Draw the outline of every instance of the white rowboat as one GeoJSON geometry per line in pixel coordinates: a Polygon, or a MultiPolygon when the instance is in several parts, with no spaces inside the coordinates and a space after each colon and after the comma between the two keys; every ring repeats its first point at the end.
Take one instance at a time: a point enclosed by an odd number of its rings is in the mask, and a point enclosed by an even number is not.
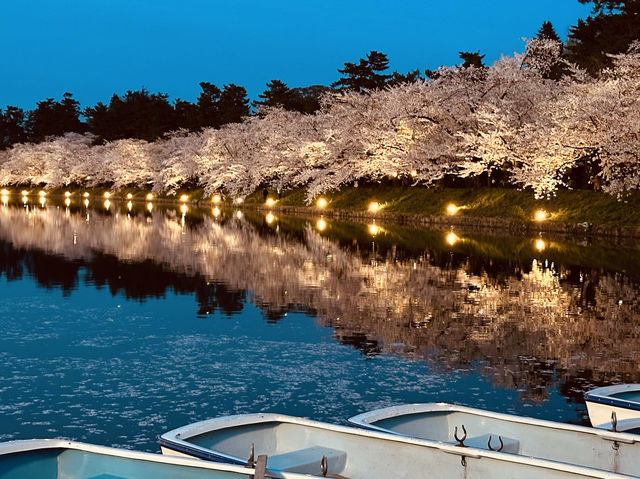
{"type": "Polygon", "coordinates": [[[627,431],[640,429],[640,384],[622,384],[594,389],[585,394],[585,400],[590,420],[594,427],[620,431],[627,431]]]}
{"type": "Polygon", "coordinates": [[[349,419],[350,424],[380,432],[449,443],[456,443],[456,428],[460,439],[463,435],[462,428],[466,430],[464,445],[486,450],[493,449],[501,452],[583,466],[640,477],[640,435],[618,433],[586,427],[499,413],[444,403],[424,403],[391,407],[368,412],[349,419]]]}
{"type": "Polygon", "coordinates": [[[361,479],[414,479],[420,477],[473,479],[501,477],[522,479],[557,478],[628,478],[632,476],[564,463],[441,442],[411,438],[319,422],[277,414],[260,413],[216,418],[188,425],[162,434],[159,440],[163,454],[188,456],[209,460],[226,461],[238,464],[247,464],[247,458],[259,453],[267,456],[267,472],[299,472],[338,478],[361,479]]]}

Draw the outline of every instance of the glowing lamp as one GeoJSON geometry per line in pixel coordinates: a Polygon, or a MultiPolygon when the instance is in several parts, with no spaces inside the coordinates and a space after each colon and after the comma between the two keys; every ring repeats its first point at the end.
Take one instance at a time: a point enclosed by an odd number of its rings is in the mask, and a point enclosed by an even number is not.
{"type": "Polygon", "coordinates": [[[535,249],[540,252],[544,251],[546,248],[546,243],[543,239],[539,238],[535,241],[535,249]]]}
{"type": "Polygon", "coordinates": [[[109,192],[105,192],[103,196],[104,196],[105,199],[109,199],[111,197],[111,193],[109,192]]]}
{"type": "Polygon", "coordinates": [[[130,200],[131,199],[133,198],[133,195],[130,193],[129,192],[126,196],[126,198],[130,200]]]}
{"type": "Polygon", "coordinates": [[[321,218],[317,221],[316,226],[317,230],[322,232],[323,231],[326,229],[327,225],[327,224],[325,220],[321,218]]]}
{"type": "Polygon", "coordinates": [[[154,197],[152,193],[148,193],[146,196],[146,199],[149,201],[153,199],[154,197]]]}
{"type": "Polygon", "coordinates": [[[242,204],[244,200],[242,200],[244,199],[240,197],[238,198],[237,198],[233,201],[237,204],[242,204]]]}
{"type": "Polygon", "coordinates": [[[40,197],[44,197],[46,196],[46,192],[42,190],[41,191],[40,190],[38,194],[40,197]]]}
{"type": "Polygon", "coordinates": [[[25,190],[24,189],[21,193],[24,197],[28,196],[29,192],[25,190]]]}
{"type": "Polygon", "coordinates": [[[64,194],[65,197],[68,198],[71,196],[71,192],[67,191],[64,194]]]}
{"type": "Polygon", "coordinates": [[[393,178],[397,178],[398,177],[398,173],[394,171],[394,173],[393,171],[391,175],[393,178]]]}
{"type": "Polygon", "coordinates": [[[446,242],[451,246],[454,246],[460,239],[453,231],[449,231],[451,232],[448,232],[445,238],[446,242]]]}
{"type": "Polygon", "coordinates": [[[380,208],[380,206],[378,202],[372,201],[374,202],[369,203],[368,208],[369,211],[371,212],[375,212],[379,210],[380,208]]]}
{"type": "Polygon", "coordinates": [[[535,212],[534,217],[535,221],[541,222],[547,220],[548,216],[548,212],[542,209],[540,209],[535,212]]]}
{"type": "Polygon", "coordinates": [[[328,201],[326,200],[327,199],[322,197],[318,199],[316,203],[317,207],[321,208],[325,208],[328,204],[328,201]]]}
{"type": "Polygon", "coordinates": [[[9,195],[9,191],[7,189],[3,189],[0,191],[0,195],[3,196],[7,196],[9,195]]]}
{"type": "Polygon", "coordinates": [[[189,200],[189,196],[185,194],[184,194],[180,196],[180,201],[183,202],[187,202],[189,200]]]}
{"type": "Polygon", "coordinates": [[[221,201],[221,196],[218,194],[217,194],[212,197],[212,202],[215,204],[219,204],[221,201]]]}
{"type": "Polygon", "coordinates": [[[448,215],[454,215],[458,213],[459,207],[452,203],[451,203],[447,205],[446,210],[446,211],[448,215]]]}
{"type": "Polygon", "coordinates": [[[380,232],[380,228],[375,224],[372,224],[368,225],[368,231],[370,235],[375,236],[380,232]]]}
{"type": "Polygon", "coordinates": [[[417,170],[411,170],[410,174],[411,176],[411,177],[415,178],[417,175],[417,170]]]}
{"type": "Polygon", "coordinates": [[[83,195],[84,198],[89,198],[90,194],[88,192],[84,192],[83,195]]]}
{"type": "Polygon", "coordinates": [[[272,206],[277,202],[274,199],[269,197],[269,198],[266,199],[265,204],[268,206],[272,206]]]}

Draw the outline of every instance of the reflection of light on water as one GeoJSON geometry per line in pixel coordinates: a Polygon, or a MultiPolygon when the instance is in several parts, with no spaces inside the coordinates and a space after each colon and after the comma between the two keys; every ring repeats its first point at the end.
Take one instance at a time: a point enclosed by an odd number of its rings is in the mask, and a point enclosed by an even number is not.
{"type": "Polygon", "coordinates": [[[235,215],[236,215],[236,218],[241,219],[242,219],[243,215],[242,211],[238,210],[235,215]]]}
{"type": "Polygon", "coordinates": [[[217,206],[213,208],[212,213],[215,218],[217,218],[219,217],[221,213],[219,208],[217,206]]]}
{"type": "Polygon", "coordinates": [[[380,232],[380,228],[375,224],[372,224],[368,225],[368,231],[370,235],[375,236],[380,232]]]}
{"type": "Polygon", "coordinates": [[[182,213],[183,217],[188,211],[189,210],[187,205],[184,204],[180,206],[180,212],[182,213]]]}
{"type": "Polygon", "coordinates": [[[85,199],[83,202],[83,203],[85,207],[85,208],[89,208],[88,207],[90,203],[88,199],[85,199]]]}
{"type": "Polygon", "coordinates": [[[66,198],[64,202],[65,206],[68,207],[70,206],[71,202],[70,198],[66,198]]]}
{"type": "Polygon", "coordinates": [[[132,210],[132,203],[130,200],[127,204],[127,208],[129,212],[130,211],[132,210]]]}
{"type": "Polygon", "coordinates": [[[150,202],[148,202],[146,206],[146,210],[147,209],[149,213],[151,213],[153,209],[153,204],[150,202]]]}
{"type": "Polygon", "coordinates": [[[318,220],[316,224],[316,227],[318,231],[323,231],[326,229],[327,225],[326,221],[322,218],[318,220]]]}
{"type": "Polygon", "coordinates": [[[541,252],[545,250],[546,248],[546,243],[543,239],[539,238],[535,240],[535,247],[537,251],[541,252]]]}
{"type": "Polygon", "coordinates": [[[28,202],[28,198],[26,195],[22,197],[23,204],[25,204],[25,206],[28,202]]]}
{"type": "Polygon", "coordinates": [[[265,222],[266,220],[267,224],[271,224],[274,222],[275,218],[275,217],[270,211],[265,217],[265,222]]]}
{"type": "Polygon", "coordinates": [[[111,203],[108,199],[104,201],[104,208],[108,211],[110,207],[111,203]]]}
{"type": "Polygon", "coordinates": [[[7,206],[8,200],[8,196],[6,195],[2,195],[0,199],[1,199],[3,206],[7,206]]]}
{"type": "Polygon", "coordinates": [[[460,241],[460,237],[456,235],[453,231],[449,231],[451,232],[448,232],[445,238],[447,244],[451,245],[449,246],[454,246],[456,243],[460,241]]]}

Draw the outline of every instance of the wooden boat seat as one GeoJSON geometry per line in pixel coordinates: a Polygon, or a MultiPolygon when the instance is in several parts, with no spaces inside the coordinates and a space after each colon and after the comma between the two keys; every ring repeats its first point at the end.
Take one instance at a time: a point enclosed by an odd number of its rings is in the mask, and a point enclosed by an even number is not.
{"type": "Polygon", "coordinates": [[[327,456],[328,469],[329,473],[343,470],[346,463],[346,452],[325,447],[319,446],[314,446],[303,449],[296,450],[281,454],[269,456],[268,461],[268,469],[300,473],[312,474],[318,476],[321,474],[321,461],[323,456],[327,456]]]}
{"type": "MultiPolygon", "coordinates": [[[[464,442],[465,446],[480,449],[489,450],[488,443],[490,435],[491,437],[491,445],[495,451],[500,447],[498,435],[494,434],[485,434],[467,438],[464,442]]],[[[519,441],[515,439],[501,436],[504,446],[500,452],[504,452],[518,454],[519,452],[519,441]]],[[[457,442],[452,442],[452,444],[457,444],[457,442]]]]}

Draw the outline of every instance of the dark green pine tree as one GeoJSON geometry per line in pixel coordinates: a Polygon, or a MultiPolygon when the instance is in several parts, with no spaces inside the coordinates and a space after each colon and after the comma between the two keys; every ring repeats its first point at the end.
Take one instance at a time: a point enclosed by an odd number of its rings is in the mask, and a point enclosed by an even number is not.
{"type": "Polygon", "coordinates": [[[219,127],[221,124],[219,107],[219,103],[222,92],[216,85],[208,82],[201,82],[200,85],[202,91],[197,100],[197,104],[199,119],[198,120],[200,127],[219,127]]]}
{"type": "Polygon", "coordinates": [[[228,85],[225,85],[221,94],[218,104],[220,124],[241,122],[243,118],[249,115],[249,100],[245,88],[232,83],[228,85]]]}
{"type": "MultiPolygon", "coordinates": [[[[607,54],[613,54],[625,52],[633,41],[638,39],[640,35],[640,0],[624,0],[620,1],[594,0],[593,15],[584,20],[579,20],[575,26],[571,27],[565,51],[565,55],[569,61],[573,62],[584,68],[593,75],[612,64],[607,54]]],[[[582,3],[593,3],[588,0],[578,0],[582,3]]]]}
{"type": "Polygon", "coordinates": [[[544,21],[542,25],[538,31],[536,35],[536,39],[547,40],[551,40],[561,42],[560,38],[555,31],[550,21],[544,21]]]}
{"type": "Polygon", "coordinates": [[[484,68],[486,67],[483,62],[484,55],[480,55],[479,51],[474,52],[460,51],[459,56],[463,61],[461,67],[465,69],[471,67],[480,68],[484,68]]]}
{"type": "Polygon", "coordinates": [[[343,90],[360,91],[384,88],[391,75],[381,73],[388,69],[388,60],[386,54],[375,51],[372,51],[367,54],[367,59],[360,59],[358,64],[345,62],[344,68],[337,70],[344,76],[332,84],[332,87],[343,90]]]}
{"type": "Polygon", "coordinates": [[[293,109],[291,108],[293,101],[293,92],[286,84],[279,80],[274,79],[267,83],[267,88],[263,93],[258,95],[262,100],[253,101],[252,105],[257,108],[262,106],[277,107],[281,107],[287,109],[293,109]]]}
{"type": "Polygon", "coordinates": [[[420,78],[420,73],[419,69],[415,69],[417,70],[410,71],[405,74],[398,73],[397,71],[394,71],[391,76],[387,82],[387,86],[394,86],[409,83],[413,83],[417,82],[420,78]]]}
{"type": "Polygon", "coordinates": [[[79,102],[72,98],[72,93],[65,92],[61,101],[57,102],[50,98],[37,103],[37,107],[28,113],[26,124],[29,140],[36,142],[44,140],[47,136],[59,136],[69,132],[76,132],[81,133],[85,131],[85,126],[80,119],[80,113],[79,102]]]}
{"type": "Polygon", "coordinates": [[[0,149],[5,149],[16,143],[21,143],[25,142],[27,138],[25,130],[25,115],[22,109],[12,106],[7,106],[3,114],[0,108],[0,149]]]}

